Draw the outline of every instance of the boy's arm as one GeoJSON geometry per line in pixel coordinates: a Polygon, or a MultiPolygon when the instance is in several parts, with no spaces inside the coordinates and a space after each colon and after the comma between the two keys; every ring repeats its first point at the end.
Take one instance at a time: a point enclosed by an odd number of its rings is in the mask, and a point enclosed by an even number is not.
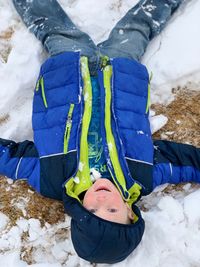
{"type": "Polygon", "coordinates": [[[1,139],[0,137],[0,174],[5,175],[15,180],[20,179],[24,179],[22,178],[28,179],[29,184],[31,184],[30,178],[31,179],[32,178],[32,174],[35,173],[36,169],[38,169],[39,165],[39,160],[38,153],[35,146],[33,142],[29,141],[25,140],[27,141],[17,143],[13,141],[9,140],[1,139]]]}
{"type": "Polygon", "coordinates": [[[176,184],[183,182],[195,182],[200,183],[200,148],[197,148],[191,145],[184,144],[167,141],[156,140],[154,143],[154,160],[153,183],[153,188],[161,184],[167,183],[176,184]]]}

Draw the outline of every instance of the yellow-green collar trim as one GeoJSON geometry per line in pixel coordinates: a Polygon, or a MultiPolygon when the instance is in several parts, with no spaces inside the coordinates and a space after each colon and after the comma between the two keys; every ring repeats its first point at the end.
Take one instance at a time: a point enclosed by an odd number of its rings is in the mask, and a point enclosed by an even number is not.
{"type": "MultiPolygon", "coordinates": [[[[106,137],[106,141],[107,141],[110,158],[114,169],[115,175],[117,178],[124,191],[126,191],[126,184],[123,172],[122,171],[118,156],[117,149],[116,147],[114,138],[111,127],[111,87],[112,67],[107,65],[104,69],[103,74],[105,90],[105,121],[106,137]]],[[[111,173],[113,179],[118,189],[122,196],[123,196],[118,184],[115,180],[114,175],[111,173]]]]}

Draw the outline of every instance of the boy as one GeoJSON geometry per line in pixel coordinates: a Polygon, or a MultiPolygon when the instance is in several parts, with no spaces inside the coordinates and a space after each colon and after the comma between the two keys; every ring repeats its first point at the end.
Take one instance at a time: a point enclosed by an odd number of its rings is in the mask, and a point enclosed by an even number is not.
{"type": "Polygon", "coordinates": [[[143,54],[149,41],[160,32],[172,14],[180,4],[181,0],[153,0],[141,1],[124,16],[111,32],[109,39],[96,46],[88,35],[77,29],[55,0],[39,1],[12,0],[24,22],[42,43],[51,56],[42,66],[36,86],[33,104],[33,119],[34,143],[27,141],[17,144],[8,140],[0,139],[0,172],[14,179],[27,178],[29,184],[45,196],[63,200],[66,212],[72,217],[71,226],[72,239],[75,249],[80,257],[92,262],[103,263],[115,263],[123,260],[135,249],[141,240],[144,230],[144,222],[138,209],[134,204],[142,195],[149,194],[155,186],[166,182],[177,183],[183,181],[200,181],[200,151],[192,146],[163,141],[152,142],[148,119],[149,103],[149,78],[146,68],[138,62],[143,54]],[[93,168],[97,169],[103,178],[99,179],[93,184],[94,173],[89,171],[93,168]]]}

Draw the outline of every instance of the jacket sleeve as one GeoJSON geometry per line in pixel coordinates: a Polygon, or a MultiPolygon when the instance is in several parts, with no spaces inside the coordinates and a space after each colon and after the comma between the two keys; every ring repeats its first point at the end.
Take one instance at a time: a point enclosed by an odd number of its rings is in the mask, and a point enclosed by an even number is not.
{"type": "Polygon", "coordinates": [[[21,179],[27,179],[29,184],[33,186],[38,192],[39,189],[39,160],[38,153],[33,142],[27,141],[17,143],[13,141],[9,140],[1,139],[0,137],[0,174],[8,176],[14,180],[21,179]]]}
{"type": "Polygon", "coordinates": [[[154,142],[154,158],[153,181],[153,189],[157,186],[165,183],[176,184],[183,182],[193,182],[200,183],[200,148],[197,148],[191,145],[184,144],[167,141],[162,141],[158,140],[154,142]]]}

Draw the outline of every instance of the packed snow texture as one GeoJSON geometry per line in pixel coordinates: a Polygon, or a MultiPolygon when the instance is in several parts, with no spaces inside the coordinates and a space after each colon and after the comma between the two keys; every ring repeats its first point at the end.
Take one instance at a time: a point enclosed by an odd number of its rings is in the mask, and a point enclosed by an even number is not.
{"type": "MultiPolygon", "coordinates": [[[[200,255],[199,251],[200,245],[200,211],[199,207],[200,197],[200,190],[193,192],[190,185],[186,185],[183,191],[171,196],[163,196],[160,189],[144,199],[142,203],[148,210],[142,213],[147,225],[144,237],[137,250],[123,262],[115,266],[181,267],[200,266],[200,255]]],[[[26,139],[32,139],[31,116],[33,92],[40,65],[48,56],[37,39],[25,28],[10,1],[0,0],[0,33],[12,28],[14,32],[8,45],[12,48],[7,61],[0,57],[0,117],[5,119],[0,126],[1,137],[18,141],[26,139]]],[[[200,88],[200,62],[199,58],[200,44],[199,26],[200,22],[199,12],[200,8],[200,1],[196,0],[186,1],[172,18],[163,32],[151,42],[142,61],[153,74],[151,101],[155,103],[167,103],[173,99],[171,91],[172,87],[187,86],[192,89],[200,88]]],[[[20,260],[21,236],[24,231],[28,231],[30,246],[35,245],[34,258],[36,263],[30,266],[35,267],[42,267],[81,266],[89,266],[91,265],[77,257],[72,246],[70,239],[60,240],[55,238],[55,232],[64,227],[69,227],[69,219],[66,215],[66,221],[57,225],[46,225],[42,228],[38,220],[32,219],[28,220],[20,219],[15,226],[8,230],[7,226],[8,218],[0,212],[0,267],[24,267],[28,266],[26,262],[20,260]]],[[[94,6],[94,0],[60,0],[59,2],[72,19],[81,29],[89,34],[96,43],[106,39],[111,29],[115,24],[137,1],[133,0],[112,0],[96,1],[94,6]]],[[[167,119],[163,115],[151,119],[152,131],[156,131],[165,124],[167,119]]],[[[0,38],[0,49],[3,44],[0,38]]]]}

